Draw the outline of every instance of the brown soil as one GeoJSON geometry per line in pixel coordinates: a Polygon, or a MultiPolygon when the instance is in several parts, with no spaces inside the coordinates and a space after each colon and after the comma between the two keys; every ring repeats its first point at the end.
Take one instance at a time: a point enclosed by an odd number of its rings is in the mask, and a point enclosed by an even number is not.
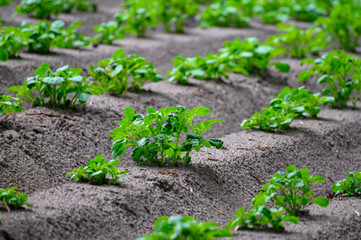
{"type": "MultiPolygon", "coordinates": [[[[291,164],[301,167],[308,167],[312,174],[319,174],[327,177],[327,183],[318,185],[315,193],[332,198],[330,187],[335,181],[345,178],[348,172],[361,169],[361,110],[348,110],[324,109],[317,120],[296,120],[290,130],[282,134],[240,131],[240,122],[264,106],[286,85],[298,88],[297,76],[306,66],[299,66],[300,60],[284,59],[292,66],[290,74],[281,74],[270,68],[263,77],[231,74],[229,80],[222,82],[191,80],[190,86],[182,86],[165,82],[146,84],[142,92],[131,92],[125,97],[110,95],[92,96],[86,105],[78,106],[76,110],[63,110],[28,106],[24,113],[0,119],[0,188],[19,186],[20,190],[28,194],[35,209],[1,212],[0,239],[135,239],[143,234],[151,232],[154,220],[160,216],[189,215],[203,221],[214,221],[224,226],[241,206],[250,207],[251,200],[265,182],[276,172],[291,164]],[[221,150],[208,149],[192,154],[192,163],[186,167],[137,167],[128,154],[121,158],[123,164],[128,170],[129,181],[118,186],[106,185],[100,186],[72,183],[64,175],[100,154],[110,157],[111,139],[108,135],[109,131],[116,128],[125,107],[131,107],[143,114],[147,107],[160,108],[180,104],[190,108],[201,104],[213,110],[207,118],[217,118],[225,120],[206,133],[206,137],[220,137],[224,140],[226,148],[221,150]]],[[[164,73],[172,68],[171,59],[181,53],[186,56],[203,55],[221,48],[223,41],[231,41],[236,37],[242,38],[252,36],[265,40],[268,35],[276,33],[277,28],[255,22],[247,29],[229,29],[215,28],[204,30],[197,28],[188,28],[185,35],[165,34],[159,29],[149,33],[151,37],[144,39],[128,37],[112,46],[101,45],[96,48],[77,50],[54,49],[49,55],[37,55],[24,52],[21,59],[0,63],[0,91],[24,81],[26,77],[31,76],[37,66],[46,61],[54,68],[66,65],[88,69],[89,65],[111,56],[113,52],[121,47],[130,53],[137,53],[151,61],[164,73]]],[[[286,224],[286,233],[279,234],[249,231],[236,232],[235,239],[359,239],[361,235],[360,228],[361,198],[335,198],[328,207],[309,206],[310,216],[302,217],[299,225],[286,224]]],[[[58,17],[69,23],[76,20],[85,21],[80,31],[92,35],[92,26],[111,19],[117,8],[118,0],[97,1],[100,7],[97,14],[85,13],[62,14],[58,17]]],[[[11,18],[11,7],[0,8],[4,25],[18,25],[23,20],[31,20],[24,16],[11,18]]],[[[311,80],[306,87],[313,91],[322,89],[311,80]]]]}

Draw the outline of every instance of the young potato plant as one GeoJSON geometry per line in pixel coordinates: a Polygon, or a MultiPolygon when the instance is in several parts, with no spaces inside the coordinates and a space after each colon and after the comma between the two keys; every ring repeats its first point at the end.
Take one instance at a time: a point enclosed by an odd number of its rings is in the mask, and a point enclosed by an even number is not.
{"type": "Polygon", "coordinates": [[[128,179],[122,175],[127,173],[125,170],[116,168],[115,166],[121,163],[119,160],[112,160],[108,162],[104,159],[103,154],[96,156],[93,160],[89,161],[85,167],[81,166],[80,168],[76,168],[72,171],[67,174],[66,177],[71,176],[71,181],[76,180],[79,182],[89,182],[93,184],[103,184],[106,180],[106,178],[109,174],[111,177],[111,183],[115,185],[119,182],[116,180],[121,179],[128,182],[128,179]]]}
{"type": "Polygon", "coordinates": [[[20,26],[21,32],[29,36],[28,43],[28,48],[29,52],[36,53],[49,53],[53,40],[57,37],[62,35],[62,28],[64,25],[64,21],[58,20],[51,23],[45,21],[41,21],[36,24],[31,25],[26,22],[22,22],[20,26]]]}
{"type": "Polygon", "coordinates": [[[197,56],[190,58],[184,58],[182,54],[171,60],[174,62],[174,68],[166,74],[171,77],[169,79],[170,82],[177,82],[181,84],[188,84],[188,79],[192,77],[200,79],[215,79],[219,81],[223,78],[228,78],[226,66],[227,59],[222,58],[215,54],[210,53],[204,58],[197,56]]]}
{"type": "Polygon", "coordinates": [[[350,196],[359,195],[361,194],[361,172],[357,171],[353,171],[355,172],[350,172],[347,178],[347,179],[342,180],[335,183],[331,188],[334,193],[335,191],[335,194],[336,196],[340,194],[345,194],[350,196]]]}
{"type": "Polygon", "coordinates": [[[57,29],[61,32],[58,36],[55,37],[51,44],[51,46],[62,48],[74,48],[85,47],[89,45],[91,40],[90,37],[84,36],[83,34],[79,34],[76,30],[76,28],[82,25],[82,21],[77,21],[73,23],[67,28],[65,28],[65,23],[62,21],[56,21],[56,25],[54,21],[53,25],[53,27],[57,29]]]}
{"type": "Polygon", "coordinates": [[[47,103],[45,99],[49,98],[51,106],[56,107],[63,106],[61,107],[73,108],[77,102],[84,104],[89,99],[92,92],[91,84],[84,76],[79,75],[83,70],[76,68],[72,69],[67,66],[59,67],[54,73],[50,68],[47,62],[40,65],[34,72],[35,76],[27,78],[23,85],[10,87],[7,91],[16,92],[17,96],[20,100],[20,102],[32,102],[39,106],[43,106],[47,103]],[[33,95],[35,91],[37,94],[33,95]]]}
{"type": "Polygon", "coordinates": [[[322,98],[320,93],[312,94],[307,90],[302,87],[293,89],[286,87],[278,94],[277,98],[273,99],[270,104],[273,108],[277,108],[281,109],[286,112],[290,112],[298,114],[298,117],[316,118],[320,111],[320,106],[328,104],[334,104],[335,99],[332,97],[323,96],[322,98]]]}
{"type": "Polygon", "coordinates": [[[111,45],[112,44],[114,40],[120,40],[124,38],[125,34],[125,29],[119,25],[119,23],[115,21],[110,21],[106,23],[101,23],[100,25],[94,26],[94,30],[96,33],[92,40],[93,43],[98,43],[100,42],[111,45]]]}
{"type": "Polygon", "coordinates": [[[271,209],[264,206],[259,206],[255,208],[246,212],[244,207],[240,208],[237,212],[234,220],[232,220],[227,224],[226,229],[230,229],[233,228],[237,230],[239,229],[244,230],[257,230],[262,229],[267,230],[269,229],[276,232],[284,232],[284,221],[291,222],[295,224],[299,224],[299,220],[297,217],[283,214],[285,210],[282,208],[277,209],[271,208],[271,209]]]}
{"type": "Polygon", "coordinates": [[[157,11],[156,14],[159,21],[163,23],[166,32],[172,32],[172,25],[174,25],[174,32],[179,33],[183,33],[186,20],[198,13],[198,5],[192,0],[156,0],[155,3],[157,11]]]}
{"type": "Polygon", "coordinates": [[[264,205],[268,202],[271,202],[278,206],[282,207],[286,211],[288,215],[297,216],[311,202],[312,202],[322,207],[327,207],[329,204],[329,199],[322,197],[311,197],[315,193],[312,190],[312,186],[317,183],[327,181],[324,177],[316,175],[317,176],[311,176],[307,168],[303,168],[298,171],[294,165],[291,165],[286,168],[287,172],[278,171],[271,179],[270,182],[263,185],[262,190],[252,201],[252,203],[256,208],[264,205]]]}
{"type": "Polygon", "coordinates": [[[336,39],[342,49],[354,52],[359,45],[358,44],[361,34],[361,4],[358,6],[353,6],[353,4],[341,4],[337,5],[333,8],[329,17],[321,19],[319,23],[324,27],[327,32],[331,34],[334,39],[336,39]]]}
{"type": "Polygon", "coordinates": [[[92,0],[61,0],[62,2],[62,12],[69,13],[74,9],[75,9],[78,11],[85,12],[89,12],[91,9],[94,13],[95,12],[97,11],[97,7],[93,2],[92,0]]]}
{"type": "Polygon", "coordinates": [[[278,109],[275,109],[271,106],[267,108],[262,108],[263,112],[258,112],[256,113],[248,119],[244,120],[241,125],[242,130],[243,129],[253,129],[265,131],[271,131],[280,132],[283,130],[288,129],[290,125],[293,121],[296,116],[297,118],[297,113],[284,113],[278,109]]]}
{"type": "Polygon", "coordinates": [[[20,208],[24,206],[25,205],[31,208],[34,207],[30,204],[25,202],[29,201],[28,200],[28,196],[25,194],[20,193],[22,192],[16,191],[19,188],[15,186],[12,187],[8,189],[4,189],[0,188],[0,201],[2,202],[7,206],[11,208],[20,208]]]}
{"type": "Polygon", "coordinates": [[[10,96],[4,95],[4,94],[0,92],[0,116],[3,114],[9,114],[13,112],[18,112],[18,113],[22,112],[22,108],[19,105],[19,100],[18,98],[14,98],[10,96]]]}
{"type": "Polygon", "coordinates": [[[20,57],[20,54],[23,49],[28,46],[28,41],[29,37],[31,34],[30,32],[26,33],[22,32],[20,29],[15,27],[10,26],[8,27],[2,28],[0,34],[0,60],[3,61],[7,61],[9,57],[10,58],[15,58],[20,57]]]}
{"type": "Polygon", "coordinates": [[[153,27],[157,26],[158,22],[155,3],[154,1],[132,0],[128,0],[125,5],[129,8],[115,15],[115,18],[119,25],[120,26],[124,26],[125,32],[136,35],[140,38],[145,38],[148,27],[153,27]]]}
{"type": "Polygon", "coordinates": [[[168,159],[172,161],[174,167],[179,160],[183,160],[183,165],[186,166],[191,160],[190,154],[192,150],[199,151],[204,146],[208,148],[213,146],[219,149],[223,146],[223,142],[218,139],[204,139],[201,134],[210,129],[214,123],[222,122],[222,120],[208,120],[196,125],[192,120],[197,116],[206,116],[212,111],[204,107],[196,107],[187,111],[184,106],[170,107],[157,111],[152,108],[147,108],[148,114],[146,115],[137,114],[131,107],[124,110],[124,119],[119,122],[119,127],[109,133],[113,138],[112,157],[115,158],[121,156],[126,152],[127,146],[133,147],[132,157],[134,161],[140,161],[139,165],[150,164],[156,164],[162,166],[166,164],[168,159]],[[180,139],[184,139],[182,143],[180,139]]]}
{"type": "Polygon", "coordinates": [[[16,13],[21,14],[26,14],[31,17],[38,18],[42,19],[49,18],[53,15],[57,16],[62,9],[62,5],[63,5],[61,0],[55,0],[51,1],[47,0],[22,0],[20,4],[19,5],[15,7],[16,13]]]}
{"type": "Polygon", "coordinates": [[[172,216],[170,217],[160,217],[156,220],[153,228],[154,230],[151,235],[145,235],[137,239],[140,240],[212,240],[220,238],[231,237],[234,235],[228,230],[218,228],[218,224],[211,222],[202,222],[196,221],[193,217],[185,216],[172,216]]]}
{"type": "Polygon", "coordinates": [[[302,21],[311,22],[315,22],[318,18],[322,16],[326,16],[328,13],[325,7],[326,6],[321,6],[324,5],[319,3],[323,1],[314,0],[303,0],[301,1],[293,1],[291,7],[292,16],[297,20],[302,21]]]}
{"type": "Polygon", "coordinates": [[[313,55],[318,55],[320,51],[324,50],[329,44],[331,40],[328,36],[327,32],[318,27],[312,27],[306,30],[303,30],[295,27],[294,24],[289,25],[279,24],[278,26],[280,30],[285,32],[278,35],[274,35],[269,38],[266,43],[276,47],[283,47],[286,49],[285,54],[290,55],[295,58],[304,58],[307,53],[311,53],[313,55]]]}
{"type": "Polygon", "coordinates": [[[232,42],[225,42],[222,44],[226,47],[220,49],[219,57],[224,58],[228,60],[227,67],[227,71],[232,72],[241,73],[248,76],[252,72],[258,71],[261,76],[268,67],[273,65],[282,72],[288,72],[290,68],[288,64],[278,62],[274,63],[271,63],[271,60],[279,55],[285,51],[279,48],[275,48],[265,44],[261,44],[257,38],[250,37],[240,41],[238,37],[232,42]]]}
{"type": "Polygon", "coordinates": [[[256,14],[264,23],[269,24],[274,24],[286,21],[290,18],[291,13],[289,5],[290,5],[290,1],[284,0],[260,0],[258,4],[254,7],[254,11],[256,14]]]}
{"type": "MultiPolygon", "coordinates": [[[[224,1],[224,0],[212,4],[205,8],[199,17],[199,23],[201,27],[206,28],[215,26],[224,27],[247,27],[250,21],[250,17],[243,12],[244,6],[234,6],[234,1],[224,1]]],[[[239,1],[242,2],[244,1],[239,1]]]]}
{"type": "Polygon", "coordinates": [[[118,94],[123,94],[124,96],[127,94],[127,90],[131,87],[135,90],[139,90],[142,88],[146,81],[150,81],[157,82],[163,80],[163,78],[160,74],[160,71],[156,70],[151,62],[148,62],[143,58],[138,55],[133,55],[127,54],[124,50],[120,49],[113,54],[111,58],[100,61],[97,63],[98,67],[96,68],[91,64],[89,74],[94,80],[96,85],[101,88],[103,93],[115,91],[118,94]],[[129,83],[130,78],[131,82],[129,83]]]}
{"type": "Polygon", "coordinates": [[[13,1],[14,0],[0,0],[0,6],[3,6],[11,4],[13,1]]]}
{"type": "Polygon", "coordinates": [[[335,98],[335,103],[339,104],[341,107],[346,108],[351,95],[354,89],[356,93],[353,103],[354,108],[359,98],[361,86],[361,59],[356,58],[352,55],[345,54],[344,51],[335,50],[316,60],[308,58],[304,59],[301,63],[313,64],[312,68],[301,73],[298,78],[298,81],[306,81],[313,75],[319,75],[317,82],[321,84],[326,84],[327,88],[322,93],[323,96],[330,94],[335,98]]]}

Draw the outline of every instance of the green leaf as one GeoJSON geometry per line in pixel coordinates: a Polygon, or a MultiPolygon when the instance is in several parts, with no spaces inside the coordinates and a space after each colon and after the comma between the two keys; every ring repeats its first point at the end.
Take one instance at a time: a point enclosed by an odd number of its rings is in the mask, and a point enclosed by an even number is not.
{"type": "Polygon", "coordinates": [[[275,67],[280,71],[284,73],[288,73],[290,70],[290,65],[285,63],[277,62],[278,63],[274,63],[275,67]]]}
{"type": "Polygon", "coordinates": [[[210,144],[218,149],[220,149],[223,145],[223,141],[219,139],[211,138],[212,139],[208,139],[208,140],[210,144]]]}
{"type": "Polygon", "coordinates": [[[286,166],[286,170],[290,173],[296,171],[296,169],[297,169],[295,165],[291,165],[287,167],[286,166]]]}
{"type": "Polygon", "coordinates": [[[327,198],[321,197],[314,197],[312,200],[312,202],[322,207],[327,207],[329,204],[329,200],[327,198]]]}
{"type": "Polygon", "coordinates": [[[140,147],[144,147],[144,146],[149,144],[149,139],[147,138],[143,138],[137,142],[137,146],[140,147]]]}
{"type": "Polygon", "coordinates": [[[287,215],[283,217],[283,220],[289,222],[291,222],[295,224],[299,224],[299,220],[298,218],[294,216],[287,215]]]}
{"type": "Polygon", "coordinates": [[[133,121],[134,115],[135,117],[135,113],[134,109],[128,107],[124,110],[124,114],[125,118],[126,118],[130,121],[133,121]]]}
{"type": "Polygon", "coordinates": [[[43,82],[54,85],[56,85],[63,82],[64,80],[64,78],[62,77],[45,77],[43,80],[43,82]]]}
{"type": "Polygon", "coordinates": [[[9,56],[8,57],[8,52],[5,50],[1,48],[0,49],[0,61],[2,61],[6,62],[7,61],[9,56]]]}
{"type": "Polygon", "coordinates": [[[198,116],[203,116],[208,115],[211,111],[211,110],[205,107],[201,106],[202,107],[195,107],[195,115],[198,116]]]}
{"type": "Polygon", "coordinates": [[[115,159],[117,157],[122,155],[126,152],[127,140],[126,138],[122,138],[124,139],[120,139],[114,142],[112,148],[112,158],[115,159]]]}

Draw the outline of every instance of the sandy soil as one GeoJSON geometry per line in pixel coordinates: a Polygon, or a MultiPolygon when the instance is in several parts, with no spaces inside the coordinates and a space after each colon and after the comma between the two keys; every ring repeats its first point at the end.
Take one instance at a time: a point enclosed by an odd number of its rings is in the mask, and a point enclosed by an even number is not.
{"type": "MultiPolygon", "coordinates": [[[[292,59],[279,59],[289,63],[293,69],[287,74],[281,74],[270,68],[263,77],[231,74],[229,80],[222,82],[191,80],[190,86],[182,86],[166,82],[146,84],[142,92],[131,92],[125,97],[110,95],[92,96],[88,103],[73,110],[51,109],[28,105],[24,113],[0,119],[0,187],[5,188],[16,185],[22,191],[28,194],[35,209],[1,213],[0,239],[134,239],[151,231],[154,220],[163,215],[190,215],[202,221],[214,221],[224,226],[241,206],[250,207],[250,201],[266,181],[276,172],[291,164],[301,167],[308,167],[313,174],[321,174],[327,178],[327,183],[318,185],[316,193],[332,198],[330,187],[334,182],[346,177],[349,171],[360,169],[361,161],[361,140],[360,109],[351,110],[324,109],[318,120],[297,120],[291,125],[292,129],[282,134],[240,131],[240,123],[264,106],[286,85],[294,87],[302,86],[296,80],[299,73],[308,67],[299,65],[300,61],[292,59]],[[187,167],[136,167],[127,154],[120,159],[129,172],[128,177],[130,181],[117,186],[106,185],[100,186],[71,183],[64,175],[73,169],[84,164],[95,156],[102,153],[110,157],[111,139],[108,135],[109,131],[116,128],[125,107],[132,107],[142,114],[147,107],[160,108],[179,104],[189,107],[203,105],[213,110],[209,117],[223,119],[224,123],[216,125],[207,133],[206,137],[222,137],[227,148],[222,150],[208,149],[192,155],[192,163],[187,167]],[[33,113],[49,113],[56,114],[52,117],[33,113]]],[[[104,45],[78,50],[54,49],[49,55],[37,55],[24,52],[21,59],[0,63],[0,91],[4,91],[7,87],[22,83],[41,63],[48,61],[54,69],[64,65],[83,68],[86,72],[90,64],[109,57],[120,47],[131,53],[137,53],[151,61],[164,73],[172,69],[171,59],[181,53],[186,56],[201,55],[217,51],[224,41],[253,36],[265,41],[268,35],[277,33],[277,27],[264,25],[256,21],[247,29],[230,29],[214,28],[205,30],[195,27],[186,29],[185,35],[165,34],[159,29],[150,32],[147,39],[137,39],[131,36],[111,46],[104,45]]],[[[302,218],[299,225],[286,224],[287,232],[282,234],[246,231],[237,232],[235,239],[360,239],[360,198],[335,198],[328,207],[309,206],[310,216],[302,218]]],[[[101,1],[99,12],[95,14],[85,13],[62,14],[58,17],[68,23],[77,20],[87,21],[80,31],[92,35],[92,26],[111,19],[119,0],[101,1]]],[[[33,21],[24,16],[11,18],[11,7],[0,8],[3,25],[18,25],[23,20],[33,21]]],[[[313,80],[305,85],[312,91],[322,90],[313,80]]]]}

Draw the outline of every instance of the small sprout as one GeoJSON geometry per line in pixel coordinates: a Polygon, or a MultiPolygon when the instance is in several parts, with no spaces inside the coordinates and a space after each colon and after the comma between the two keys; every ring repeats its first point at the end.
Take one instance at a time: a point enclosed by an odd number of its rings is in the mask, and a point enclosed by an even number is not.
{"type": "Polygon", "coordinates": [[[62,9],[62,1],[60,0],[51,0],[53,1],[45,0],[22,0],[20,4],[19,5],[15,7],[16,13],[21,14],[26,14],[31,17],[38,18],[42,19],[49,18],[53,15],[57,16],[62,9]]]}
{"type": "Polygon", "coordinates": [[[154,230],[151,235],[145,235],[137,239],[140,240],[158,240],[162,239],[173,240],[183,239],[192,240],[211,240],[228,237],[232,237],[234,235],[228,230],[224,229],[220,229],[216,223],[212,222],[201,222],[197,221],[193,218],[188,216],[172,216],[170,217],[160,217],[156,220],[153,228],[154,230]]]}
{"type": "Polygon", "coordinates": [[[18,189],[19,188],[15,186],[8,189],[1,189],[0,187],[0,201],[2,202],[7,206],[11,208],[20,208],[24,206],[25,205],[31,208],[34,207],[30,204],[25,202],[29,201],[28,200],[28,195],[22,193],[18,191],[14,191],[18,189]]]}
{"type": "Polygon", "coordinates": [[[227,224],[226,229],[229,229],[233,228],[237,230],[239,229],[244,230],[257,230],[261,229],[266,230],[271,230],[275,232],[284,232],[284,221],[291,222],[295,224],[299,224],[299,220],[297,217],[284,214],[285,209],[281,208],[277,209],[272,208],[270,209],[264,206],[258,206],[251,210],[246,212],[244,207],[240,208],[237,212],[234,220],[232,220],[227,224]]]}
{"type": "Polygon", "coordinates": [[[9,114],[13,112],[18,112],[18,113],[22,112],[22,108],[19,105],[19,100],[18,98],[14,98],[10,96],[4,95],[4,94],[0,92],[0,116],[3,114],[9,114]]]}
{"type": "Polygon", "coordinates": [[[312,186],[317,183],[327,181],[323,176],[311,176],[307,168],[303,168],[298,171],[294,165],[291,165],[286,168],[287,172],[278,171],[271,179],[270,182],[263,185],[262,190],[252,201],[254,207],[264,206],[267,202],[271,202],[278,206],[282,207],[286,211],[288,215],[297,216],[311,202],[312,202],[322,207],[327,207],[329,204],[329,199],[322,197],[312,197],[313,193],[312,186]]]}
{"type": "Polygon", "coordinates": [[[121,179],[128,182],[128,179],[122,175],[127,173],[125,170],[116,168],[115,166],[121,163],[119,160],[112,160],[108,162],[104,159],[103,155],[98,155],[92,160],[87,163],[86,167],[81,166],[81,167],[75,169],[67,174],[66,177],[71,176],[71,181],[76,180],[79,182],[90,182],[94,184],[103,184],[105,181],[107,176],[110,175],[111,177],[111,183],[115,185],[117,184],[117,179],[121,179]]]}
{"type": "Polygon", "coordinates": [[[337,182],[332,186],[332,191],[335,192],[335,195],[344,194],[352,196],[361,194],[361,172],[357,171],[355,171],[349,173],[348,178],[337,182]]]}

